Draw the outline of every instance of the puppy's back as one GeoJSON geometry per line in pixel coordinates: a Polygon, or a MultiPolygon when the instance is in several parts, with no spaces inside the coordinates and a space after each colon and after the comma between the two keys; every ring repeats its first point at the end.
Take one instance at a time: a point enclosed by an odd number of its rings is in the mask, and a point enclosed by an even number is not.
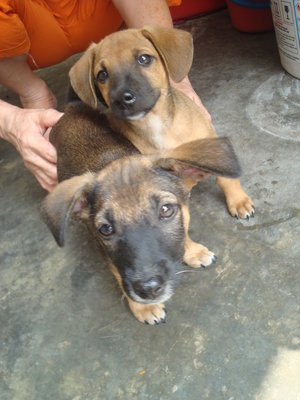
{"type": "Polygon", "coordinates": [[[59,181],[67,179],[73,176],[80,175],[88,171],[95,172],[101,169],[110,162],[116,159],[133,154],[138,152],[136,148],[122,135],[111,130],[105,115],[102,114],[81,102],[74,102],[67,105],[63,116],[51,131],[50,136],[50,141],[56,147],[58,159],[57,164],[59,181]]]}

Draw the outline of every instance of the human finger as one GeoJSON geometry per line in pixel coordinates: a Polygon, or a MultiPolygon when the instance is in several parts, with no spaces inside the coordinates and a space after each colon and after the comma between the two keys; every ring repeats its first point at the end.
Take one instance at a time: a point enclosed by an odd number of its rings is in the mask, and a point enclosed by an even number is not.
{"type": "MultiPolygon", "coordinates": [[[[23,145],[23,154],[27,150],[27,154],[34,154],[38,156],[48,162],[56,165],[57,159],[57,153],[55,147],[40,133],[36,132],[32,132],[26,136],[26,141],[23,145]]],[[[26,155],[23,155],[23,159],[24,157],[26,155]]]]}
{"type": "Polygon", "coordinates": [[[53,127],[63,115],[64,114],[54,109],[47,109],[45,110],[38,110],[37,115],[38,121],[41,126],[45,129],[50,128],[48,127],[53,127]]]}
{"type": "Polygon", "coordinates": [[[35,155],[30,158],[24,160],[24,164],[29,171],[34,175],[43,188],[49,191],[53,189],[57,184],[57,169],[55,164],[49,163],[42,158],[36,155],[35,155]]]}

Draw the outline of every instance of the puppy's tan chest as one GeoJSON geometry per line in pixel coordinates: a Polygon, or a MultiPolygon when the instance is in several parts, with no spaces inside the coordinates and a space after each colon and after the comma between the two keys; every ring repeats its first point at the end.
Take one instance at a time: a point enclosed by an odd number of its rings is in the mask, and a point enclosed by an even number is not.
{"type": "Polygon", "coordinates": [[[152,145],[155,149],[160,150],[164,149],[169,146],[170,146],[170,143],[168,143],[168,139],[166,134],[167,128],[161,117],[157,115],[152,115],[147,119],[146,126],[146,130],[148,138],[148,139],[152,145]]]}
{"type": "Polygon", "coordinates": [[[154,151],[161,151],[166,149],[170,149],[174,148],[183,143],[189,140],[188,135],[184,134],[181,129],[176,129],[176,126],[174,125],[174,121],[159,115],[149,115],[147,119],[144,127],[144,131],[142,135],[145,138],[147,138],[148,142],[154,151]]]}
{"type": "Polygon", "coordinates": [[[151,154],[161,150],[175,148],[178,142],[177,138],[171,134],[169,136],[170,128],[169,124],[167,120],[158,115],[149,113],[150,115],[138,121],[134,121],[134,123],[117,125],[113,123],[113,127],[123,133],[126,138],[143,154],[151,154]]]}

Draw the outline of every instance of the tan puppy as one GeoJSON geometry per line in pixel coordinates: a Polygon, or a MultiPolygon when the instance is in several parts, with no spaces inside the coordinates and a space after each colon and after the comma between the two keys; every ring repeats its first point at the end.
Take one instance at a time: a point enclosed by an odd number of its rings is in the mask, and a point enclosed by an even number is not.
{"type": "MultiPolygon", "coordinates": [[[[170,77],[176,82],[181,81],[189,72],[193,57],[193,46],[191,34],[177,29],[168,29],[148,26],[143,29],[130,29],[114,33],[108,36],[98,44],[93,44],[72,68],[70,72],[70,78],[72,87],[81,100],[94,108],[100,107],[107,115],[113,129],[124,134],[139,150],[143,154],[150,154],[159,150],[173,148],[185,142],[216,136],[215,128],[207,119],[203,111],[181,92],[173,88],[170,84],[170,77]]],[[[254,209],[252,201],[242,188],[239,180],[218,177],[217,181],[224,193],[230,214],[235,217],[248,218],[254,215],[254,209]]]]}
{"type": "Polygon", "coordinates": [[[189,193],[191,185],[208,174],[221,174],[228,177],[237,177],[240,172],[239,164],[231,145],[227,138],[198,140],[148,156],[139,154],[132,144],[121,135],[111,131],[105,117],[81,102],[67,106],[64,115],[51,131],[50,139],[58,151],[58,175],[61,182],[44,200],[42,209],[44,218],[59,245],[63,246],[66,226],[69,218],[75,215],[86,223],[90,231],[105,251],[110,267],[127,299],[131,311],[139,321],[151,324],[156,324],[165,320],[164,302],[170,298],[178,280],[178,272],[183,260],[192,267],[206,266],[205,259],[186,244],[189,220],[188,205],[189,193]]]}

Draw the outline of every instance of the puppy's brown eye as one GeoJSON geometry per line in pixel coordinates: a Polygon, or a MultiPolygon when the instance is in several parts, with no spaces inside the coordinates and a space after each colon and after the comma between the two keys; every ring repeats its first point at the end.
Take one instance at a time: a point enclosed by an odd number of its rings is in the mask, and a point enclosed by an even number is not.
{"type": "Polygon", "coordinates": [[[175,215],[177,211],[177,205],[169,204],[165,204],[160,208],[159,212],[159,216],[160,220],[165,220],[170,218],[174,216],[176,216],[175,215]]]}
{"type": "Polygon", "coordinates": [[[104,69],[102,70],[100,70],[97,75],[96,79],[101,83],[105,83],[105,82],[108,78],[108,72],[104,69]]]}
{"type": "Polygon", "coordinates": [[[114,232],[113,226],[109,224],[105,223],[107,224],[103,224],[98,227],[98,231],[102,236],[107,237],[111,236],[114,232]]]}
{"type": "Polygon", "coordinates": [[[145,54],[141,54],[143,55],[138,56],[137,61],[140,65],[144,66],[148,66],[152,63],[153,59],[153,57],[149,55],[145,54]]]}

